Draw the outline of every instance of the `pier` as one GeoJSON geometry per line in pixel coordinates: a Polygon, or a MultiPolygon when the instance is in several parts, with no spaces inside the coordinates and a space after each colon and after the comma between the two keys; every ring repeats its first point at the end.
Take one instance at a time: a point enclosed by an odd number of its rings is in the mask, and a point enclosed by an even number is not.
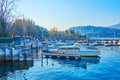
{"type": "Polygon", "coordinates": [[[91,41],[102,42],[107,43],[114,42],[115,44],[119,44],[118,43],[120,39],[120,38],[92,38],[88,39],[91,41]]]}
{"type": "Polygon", "coordinates": [[[42,55],[46,58],[50,58],[57,59],[57,58],[61,59],[65,59],[76,60],[74,59],[80,60],[81,58],[82,57],[78,54],[59,54],[53,53],[55,54],[49,53],[45,53],[42,55]]]}

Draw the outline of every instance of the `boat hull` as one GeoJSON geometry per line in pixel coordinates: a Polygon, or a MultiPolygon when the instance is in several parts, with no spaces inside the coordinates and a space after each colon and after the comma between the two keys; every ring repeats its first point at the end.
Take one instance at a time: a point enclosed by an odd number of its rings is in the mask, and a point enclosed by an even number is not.
{"type": "Polygon", "coordinates": [[[80,56],[99,56],[100,55],[100,51],[96,50],[91,51],[93,50],[89,51],[56,51],[56,53],[63,54],[80,54],[80,56]]]}

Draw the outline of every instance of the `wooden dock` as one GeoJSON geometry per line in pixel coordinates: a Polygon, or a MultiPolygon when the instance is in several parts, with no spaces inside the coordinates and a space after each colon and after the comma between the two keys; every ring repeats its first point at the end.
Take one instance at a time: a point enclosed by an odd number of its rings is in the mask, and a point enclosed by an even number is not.
{"type": "Polygon", "coordinates": [[[46,58],[50,58],[57,59],[57,58],[62,59],[69,59],[73,60],[76,59],[80,60],[81,58],[79,54],[62,54],[50,53],[45,53],[42,55],[46,58]]]}

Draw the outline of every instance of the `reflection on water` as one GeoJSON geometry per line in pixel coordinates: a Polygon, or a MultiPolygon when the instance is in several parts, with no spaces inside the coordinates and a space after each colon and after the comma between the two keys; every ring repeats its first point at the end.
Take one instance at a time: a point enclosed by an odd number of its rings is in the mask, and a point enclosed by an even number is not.
{"type": "MultiPolygon", "coordinates": [[[[53,59],[45,58],[37,60],[24,61],[20,61],[12,62],[14,61],[8,62],[0,62],[0,66],[1,64],[0,69],[0,79],[6,79],[8,78],[8,74],[9,76],[11,72],[12,75],[16,75],[16,71],[18,71],[20,76],[20,74],[22,74],[25,76],[21,76],[25,78],[27,77],[22,73],[26,73],[25,71],[29,70],[30,66],[32,68],[33,66],[33,68],[38,66],[40,63],[41,65],[42,70],[45,66],[43,65],[46,65],[49,69],[50,65],[48,64],[51,64],[51,66],[56,67],[56,65],[59,65],[57,64],[65,66],[70,67],[80,68],[87,69],[88,64],[95,64],[99,63],[100,59],[99,57],[89,58],[83,58],[85,57],[81,58],[81,60],[71,60],[67,59],[63,60],[59,59],[53,59]],[[34,64],[37,63],[36,65],[34,64]]],[[[14,77],[13,78],[14,80],[14,77]]]]}
{"type": "MultiPolygon", "coordinates": [[[[63,59],[65,60],[58,59],[54,60],[57,61],[60,65],[64,65],[70,67],[80,68],[87,69],[88,64],[98,64],[100,60],[100,57],[81,57],[81,60],[75,60],[63,59]]],[[[52,63],[52,65],[56,65],[54,64],[52,63]]]]}
{"type": "Polygon", "coordinates": [[[10,72],[14,72],[18,70],[26,70],[33,66],[33,60],[29,60],[31,61],[20,61],[12,62],[14,61],[4,62],[0,62],[0,77],[4,77],[4,75],[10,72]]]}

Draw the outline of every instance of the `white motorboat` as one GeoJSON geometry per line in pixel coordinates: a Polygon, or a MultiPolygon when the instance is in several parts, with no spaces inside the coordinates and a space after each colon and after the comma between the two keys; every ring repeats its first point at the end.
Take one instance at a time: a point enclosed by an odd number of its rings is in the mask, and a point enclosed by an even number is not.
{"type": "Polygon", "coordinates": [[[48,52],[56,52],[57,51],[59,47],[64,46],[66,46],[66,44],[61,42],[57,42],[59,43],[56,43],[50,46],[48,46],[48,52]]]}
{"type": "Polygon", "coordinates": [[[65,54],[80,54],[80,56],[99,56],[100,52],[99,50],[95,49],[90,49],[86,47],[81,44],[77,43],[73,44],[75,45],[69,46],[63,46],[58,48],[56,52],[56,53],[65,54]]]}

